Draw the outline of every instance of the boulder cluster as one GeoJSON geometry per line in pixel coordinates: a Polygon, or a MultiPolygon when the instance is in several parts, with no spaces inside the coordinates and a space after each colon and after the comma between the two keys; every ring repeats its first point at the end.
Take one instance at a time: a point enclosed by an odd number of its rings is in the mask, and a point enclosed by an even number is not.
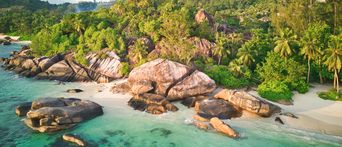
{"type": "Polygon", "coordinates": [[[32,102],[24,103],[16,107],[16,114],[19,116],[27,116],[24,120],[25,124],[32,129],[41,132],[52,132],[67,129],[72,127],[83,121],[88,120],[103,114],[102,106],[90,101],[86,100],[82,100],[74,98],[43,98],[32,101],[32,102]]]}
{"type": "Polygon", "coordinates": [[[159,114],[164,113],[168,111],[176,111],[179,109],[170,102],[181,100],[189,97],[204,96],[209,94],[213,92],[216,88],[216,83],[205,74],[197,70],[195,70],[185,65],[179,63],[164,59],[156,59],[156,60],[148,62],[132,70],[129,75],[128,79],[128,83],[123,83],[123,85],[117,86],[112,91],[123,91],[118,89],[123,87],[130,91],[134,96],[129,102],[129,105],[138,110],[144,111],[155,114],[159,114]]]}
{"type": "Polygon", "coordinates": [[[87,55],[86,58],[89,64],[87,65],[81,65],[75,61],[73,53],[65,54],[58,54],[54,56],[50,57],[36,57],[32,56],[32,50],[27,47],[23,47],[21,51],[18,52],[14,51],[9,58],[2,58],[1,60],[4,64],[5,69],[14,71],[15,72],[26,77],[34,77],[37,79],[43,79],[63,81],[69,82],[72,81],[95,81],[101,83],[105,83],[123,77],[120,73],[121,64],[120,59],[113,51],[103,51],[102,53],[94,54],[94,53],[87,55]],[[107,55],[103,58],[101,58],[100,54],[104,54],[107,55]]]}

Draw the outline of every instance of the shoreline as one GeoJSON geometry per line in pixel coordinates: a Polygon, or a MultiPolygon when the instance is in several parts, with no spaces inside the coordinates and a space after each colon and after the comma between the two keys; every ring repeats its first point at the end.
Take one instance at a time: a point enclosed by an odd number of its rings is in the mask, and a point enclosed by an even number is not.
{"type": "MultiPolygon", "coordinates": [[[[322,91],[326,88],[329,88],[329,86],[323,85],[315,85],[308,93],[304,94],[295,94],[293,98],[294,100],[294,105],[288,106],[283,105],[276,103],[275,104],[279,106],[283,109],[283,112],[289,112],[299,117],[298,119],[293,118],[286,116],[275,114],[271,117],[267,118],[263,118],[255,114],[245,111],[243,112],[242,116],[238,118],[234,118],[230,120],[224,120],[225,122],[234,123],[241,121],[245,121],[258,122],[266,123],[270,125],[276,125],[284,128],[289,131],[294,129],[297,130],[331,136],[335,138],[342,138],[342,124],[338,124],[342,121],[342,116],[338,116],[338,114],[342,114],[342,102],[336,102],[324,100],[320,98],[316,94],[316,97],[312,97],[313,94],[318,91],[322,91]],[[275,117],[280,117],[284,121],[285,125],[282,125],[274,121],[275,117]],[[314,107],[310,101],[303,103],[307,98],[315,99],[311,102],[315,104],[314,107]],[[331,111],[337,111],[332,115],[330,115],[331,111]],[[321,108],[316,108],[317,106],[321,106],[321,108]],[[331,105],[325,105],[331,103],[331,105]],[[326,111],[330,109],[330,111],[326,111]]],[[[80,85],[80,87],[73,87],[76,88],[81,88],[84,92],[74,94],[70,93],[65,93],[65,95],[71,97],[75,97],[75,96],[80,98],[94,101],[106,107],[110,107],[117,106],[119,101],[120,107],[127,107],[127,110],[131,108],[126,104],[129,100],[133,96],[129,94],[115,94],[111,92],[111,87],[116,84],[123,82],[126,79],[121,79],[108,83],[82,82],[71,83],[76,85],[80,85]],[[121,106],[122,102],[126,106],[121,106]]],[[[179,109],[180,113],[192,112],[187,119],[191,119],[193,112],[195,112],[194,108],[179,109]]],[[[165,115],[169,115],[176,112],[169,112],[165,115]]],[[[251,94],[255,95],[255,91],[250,91],[251,94]]],[[[176,105],[183,105],[178,102],[176,102],[176,105]]],[[[243,128],[245,126],[239,126],[243,128]]]]}

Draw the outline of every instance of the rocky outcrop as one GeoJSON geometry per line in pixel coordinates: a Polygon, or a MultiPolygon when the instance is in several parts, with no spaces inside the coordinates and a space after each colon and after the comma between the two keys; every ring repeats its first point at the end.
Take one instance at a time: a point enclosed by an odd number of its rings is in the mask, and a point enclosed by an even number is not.
{"type": "Polygon", "coordinates": [[[246,92],[233,90],[223,89],[214,96],[215,98],[222,99],[227,101],[235,106],[248,111],[259,115],[264,117],[268,117],[275,113],[280,112],[280,107],[277,106],[266,101],[256,97],[246,92]]]}
{"type": "Polygon", "coordinates": [[[115,79],[118,79],[122,77],[122,75],[120,72],[121,65],[120,58],[112,51],[107,51],[105,50],[101,52],[103,53],[98,54],[91,54],[86,57],[89,61],[89,66],[86,68],[88,72],[89,77],[95,81],[99,82],[100,83],[107,83],[115,79]],[[102,54],[102,56],[106,55],[103,57],[99,56],[102,54]]]}
{"type": "Polygon", "coordinates": [[[169,90],[167,98],[169,101],[173,101],[182,99],[188,97],[206,94],[213,92],[216,88],[216,86],[215,81],[210,78],[205,74],[202,72],[195,70],[197,71],[193,72],[190,76],[188,76],[181,81],[179,82],[175,85],[169,90]]]}
{"type": "Polygon", "coordinates": [[[178,82],[190,74],[191,70],[188,66],[183,65],[179,63],[163,59],[158,59],[144,64],[138,67],[133,69],[130,73],[128,78],[128,82],[132,85],[139,82],[144,80],[146,81],[150,81],[155,83],[155,93],[160,95],[167,96],[168,91],[170,87],[178,82]]]}
{"type": "Polygon", "coordinates": [[[165,97],[159,95],[147,93],[145,93],[143,94],[134,96],[133,98],[129,100],[128,105],[132,107],[136,110],[143,111],[145,111],[152,114],[160,114],[164,113],[168,111],[178,111],[178,108],[165,99],[165,97]]]}
{"type": "Polygon", "coordinates": [[[139,95],[145,93],[147,93],[153,90],[154,88],[152,82],[147,80],[143,80],[139,81],[135,83],[134,82],[131,86],[131,90],[133,94],[139,95]]]}
{"type": "Polygon", "coordinates": [[[228,136],[232,138],[238,138],[239,136],[239,134],[230,126],[219,119],[215,117],[210,119],[210,124],[215,130],[228,136]]]}
{"type": "Polygon", "coordinates": [[[120,59],[113,51],[109,51],[105,49],[100,52],[102,53],[91,53],[86,57],[90,66],[85,66],[77,63],[74,58],[74,53],[69,53],[65,55],[58,54],[50,58],[48,57],[44,57],[34,58],[31,54],[32,51],[26,47],[18,52],[13,52],[10,58],[5,60],[9,60],[4,63],[6,69],[15,71],[17,73],[27,77],[35,77],[38,79],[46,79],[51,80],[66,81],[70,82],[75,81],[95,81],[101,83],[105,83],[123,77],[120,73],[121,64],[120,59]]]}
{"type": "Polygon", "coordinates": [[[230,104],[224,100],[216,99],[207,99],[197,103],[196,110],[197,114],[202,117],[208,119],[215,117],[217,117],[221,119],[229,119],[233,117],[237,117],[241,115],[240,111],[230,104]]]}
{"type": "Polygon", "coordinates": [[[195,21],[198,23],[202,23],[206,21],[208,21],[209,25],[213,26],[214,22],[214,18],[208,13],[203,9],[201,9],[196,13],[195,17],[195,21]]]}
{"type": "Polygon", "coordinates": [[[213,43],[206,39],[196,37],[192,37],[189,39],[191,42],[195,47],[197,52],[196,53],[197,58],[198,56],[211,57],[213,56],[213,48],[216,46],[215,43],[213,43]]]}
{"type": "Polygon", "coordinates": [[[17,107],[16,105],[16,111],[15,111],[17,116],[24,116],[29,112],[31,108],[32,102],[26,102],[21,104],[20,103],[17,107]]]}
{"type": "Polygon", "coordinates": [[[83,121],[88,120],[103,114],[103,111],[101,106],[93,102],[87,100],[83,100],[72,98],[42,98],[44,99],[39,99],[32,102],[31,110],[26,114],[25,124],[32,129],[41,132],[52,132],[70,128],[74,126],[83,121]]]}
{"type": "Polygon", "coordinates": [[[201,100],[208,99],[208,96],[195,96],[193,97],[188,97],[184,99],[183,99],[181,103],[189,108],[191,107],[195,107],[196,102],[203,101],[201,100]]]}

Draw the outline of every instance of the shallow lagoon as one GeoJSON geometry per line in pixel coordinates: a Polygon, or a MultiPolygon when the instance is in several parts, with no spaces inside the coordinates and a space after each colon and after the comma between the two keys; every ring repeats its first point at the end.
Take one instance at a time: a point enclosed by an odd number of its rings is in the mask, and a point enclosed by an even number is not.
{"type": "MultiPolygon", "coordinates": [[[[188,109],[180,104],[177,104],[181,111],[156,116],[132,110],[127,104],[129,97],[128,95],[108,95],[108,88],[104,88],[103,94],[96,92],[98,87],[104,86],[93,83],[66,83],[66,85],[57,85],[55,81],[39,81],[32,79],[23,78],[11,72],[5,71],[1,68],[0,73],[0,138],[1,146],[72,146],[72,145],[61,142],[59,137],[64,133],[77,133],[92,144],[97,144],[100,146],[112,146],[127,147],[125,146],[140,147],[196,147],[251,146],[276,147],[289,146],[293,147],[312,146],[340,146],[342,143],[342,138],[338,137],[307,132],[276,125],[271,119],[240,119],[227,122],[243,135],[242,139],[235,140],[210,131],[206,132],[198,129],[186,123],[194,113],[192,109],[188,109]],[[29,101],[41,97],[61,97],[73,97],[89,99],[97,102],[104,106],[104,115],[83,123],[70,130],[49,134],[43,134],[34,132],[27,128],[21,121],[22,118],[16,117],[14,112],[15,106],[19,103],[29,101]],[[69,88],[80,88],[85,90],[85,94],[68,94],[64,92],[69,88]]],[[[0,46],[0,57],[7,57],[11,51],[19,49],[22,45],[16,44],[9,46],[0,46]]]]}

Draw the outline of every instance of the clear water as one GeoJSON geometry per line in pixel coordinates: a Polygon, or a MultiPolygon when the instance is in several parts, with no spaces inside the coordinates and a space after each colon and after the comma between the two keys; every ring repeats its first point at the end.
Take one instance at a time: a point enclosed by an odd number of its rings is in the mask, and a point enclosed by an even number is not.
{"type": "MultiPolygon", "coordinates": [[[[236,140],[229,138],[211,131],[203,131],[186,124],[186,120],[190,119],[194,112],[192,109],[188,109],[179,104],[180,111],[156,116],[132,110],[127,106],[128,96],[112,95],[114,96],[99,95],[95,96],[78,94],[66,94],[64,91],[69,88],[78,88],[85,89],[91,93],[96,93],[96,85],[93,83],[84,84],[80,83],[68,83],[65,85],[58,85],[53,81],[38,81],[33,79],[23,78],[1,68],[0,75],[0,146],[21,146],[25,147],[56,146],[73,146],[60,141],[61,135],[65,133],[75,133],[80,135],[91,143],[99,146],[136,147],[207,147],[246,146],[278,147],[329,146],[341,146],[342,140],[340,137],[330,136],[291,129],[281,126],[276,125],[272,119],[255,120],[243,119],[229,121],[228,123],[235,128],[242,134],[243,138],[236,140]],[[55,97],[64,96],[69,96],[94,100],[104,106],[104,115],[83,123],[72,129],[56,133],[45,134],[33,132],[22,123],[21,118],[17,117],[14,112],[15,106],[19,103],[28,101],[45,96],[55,97]]],[[[9,46],[0,46],[0,57],[7,57],[11,51],[19,49],[21,45],[16,44],[9,46]]]]}

